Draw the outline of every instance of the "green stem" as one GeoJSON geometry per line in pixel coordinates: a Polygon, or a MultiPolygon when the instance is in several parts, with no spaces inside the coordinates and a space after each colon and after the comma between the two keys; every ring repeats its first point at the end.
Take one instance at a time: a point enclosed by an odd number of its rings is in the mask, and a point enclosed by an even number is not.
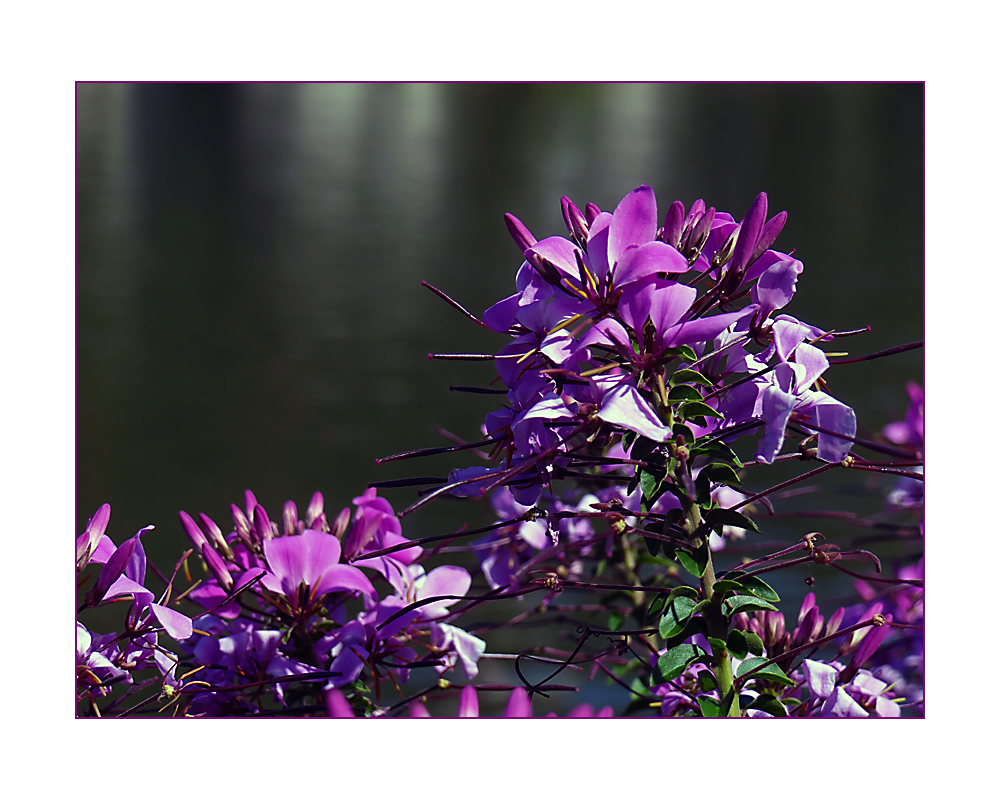
{"type": "MultiPolygon", "coordinates": [[[[728,634],[728,622],[722,608],[721,597],[716,602],[714,588],[716,580],[711,551],[708,546],[707,535],[701,546],[706,563],[706,568],[700,580],[704,598],[709,600],[706,617],[709,637],[726,642],[728,634]]],[[[721,702],[725,705],[727,697],[732,696],[728,706],[723,708],[724,716],[735,717],[741,716],[738,695],[734,690],[734,680],[731,657],[727,647],[720,647],[713,643],[712,650],[714,672],[721,702]]]]}

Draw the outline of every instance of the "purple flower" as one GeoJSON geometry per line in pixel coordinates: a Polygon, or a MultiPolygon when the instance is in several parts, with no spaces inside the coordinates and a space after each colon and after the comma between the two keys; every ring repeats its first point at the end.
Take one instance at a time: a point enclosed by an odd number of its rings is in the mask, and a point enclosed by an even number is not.
{"type": "Polygon", "coordinates": [[[336,591],[356,591],[378,600],[378,594],[367,577],[358,568],[340,563],[341,549],[340,541],[331,534],[308,529],[300,535],[268,539],[263,542],[264,554],[267,560],[268,570],[261,582],[267,589],[288,599],[293,609],[298,609],[304,603],[314,603],[327,594],[336,591]]]}

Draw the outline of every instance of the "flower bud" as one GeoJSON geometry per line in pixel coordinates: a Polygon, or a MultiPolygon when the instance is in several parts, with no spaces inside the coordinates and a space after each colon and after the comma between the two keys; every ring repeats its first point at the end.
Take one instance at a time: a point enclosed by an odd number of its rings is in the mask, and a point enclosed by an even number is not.
{"type": "Polygon", "coordinates": [[[345,507],[337,516],[330,531],[336,538],[341,539],[346,531],[350,521],[351,513],[350,509],[345,507]]]}
{"type": "Polygon", "coordinates": [[[282,522],[281,531],[283,536],[288,536],[293,535],[298,532],[298,525],[297,508],[294,502],[290,500],[284,504],[282,512],[282,522]]]}
{"type": "Polygon", "coordinates": [[[207,538],[195,522],[184,510],[179,511],[180,520],[185,533],[194,546],[198,553],[202,553],[207,543],[207,538]]]}
{"type": "Polygon", "coordinates": [[[201,512],[200,519],[202,524],[207,532],[207,539],[217,552],[225,559],[229,561],[234,561],[234,556],[230,547],[218,525],[209,517],[205,514],[201,512]]]}
{"type": "Polygon", "coordinates": [[[757,243],[748,261],[747,266],[751,265],[763,255],[772,245],[783,228],[787,218],[787,212],[781,211],[765,224],[762,229],[757,243]]]}
{"type": "Polygon", "coordinates": [[[564,196],[561,200],[564,221],[571,236],[581,248],[585,249],[589,230],[589,224],[584,215],[576,205],[568,197],[564,196]]]}
{"type": "Polygon", "coordinates": [[[523,253],[529,248],[538,242],[522,222],[508,212],[505,216],[505,221],[509,232],[516,243],[523,253]]]}
{"type": "Polygon", "coordinates": [[[675,249],[680,250],[680,241],[684,226],[684,207],[682,201],[674,201],[671,205],[665,219],[661,234],[658,238],[662,241],[674,247],[675,249]]]}
{"type": "Polygon", "coordinates": [[[698,220],[691,232],[686,243],[685,254],[688,257],[689,263],[693,263],[701,253],[704,246],[708,239],[715,216],[715,207],[710,207],[698,220]]]}

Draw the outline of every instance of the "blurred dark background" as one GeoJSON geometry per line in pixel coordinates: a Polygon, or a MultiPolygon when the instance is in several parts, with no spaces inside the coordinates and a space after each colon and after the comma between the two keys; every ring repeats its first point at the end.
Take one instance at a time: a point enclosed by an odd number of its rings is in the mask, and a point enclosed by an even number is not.
{"type": "MultiPolygon", "coordinates": [[[[503,340],[462,317],[419,284],[426,279],[477,313],[510,294],[521,257],[502,223],[504,211],[517,215],[538,238],[565,234],[558,201],[562,194],[612,210],[625,193],[646,182],[657,192],[661,218],[674,198],[688,205],[698,197],[740,220],[758,191],[768,192],[770,214],[785,208],[790,216],[776,247],[794,251],[806,266],[789,313],[824,329],[872,327],[870,334],[839,341],[859,355],[923,338],[923,84],[300,84],[77,84],[77,534],[103,501],[113,506],[110,534],[117,544],[146,523],[158,526],[143,542],[162,570],[170,569],[185,544],[176,511],[205,512],[226,528],[230,506],[250,487],[275,519],[287,498],[302,506],[320,489],[333,516],[372,480],[438,474],[473,462],[458,458],[375,466],[374,458],[407,449],[445,444],[436,426],[472,441],[496,398],[449,393],[448,384],[484,384],[493,376],[491,365],[428,361],[427,352],[497,351],[503,340]]],[[[830,391],[857,410],[862,434],[876,432],[906,410],[905,380],[922,381],[922,350],[828,372],[830,391]]],[[[403,532],[415,538],[483,522],[484,507],[443,501],[406,518],[403,532]]],[[[412,488],[380,491],[400,509],[416,498],[412,488]]]]}

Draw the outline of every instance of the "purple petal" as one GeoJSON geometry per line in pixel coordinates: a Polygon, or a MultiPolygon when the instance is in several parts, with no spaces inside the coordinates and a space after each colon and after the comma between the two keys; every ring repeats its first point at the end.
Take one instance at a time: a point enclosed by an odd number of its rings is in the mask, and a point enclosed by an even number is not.
{"type": "Polygon", "coordinates": [[[612,265],[621,260],[628,247],[639,246],[654,240],[657,228],[657,214],[655,196],[650,186],[643,185],[638,187],[624,197],[615,209],[609,230],[608,243],[608,262],[612,265]]]}
{"type": "Polygon", "coordinates": [[[374,600],[378,601],[378,594],[370,581],[359,568],[344,564],[337,564],[327,568],[313,587],[313,592],[317,597],[335,591],[356,591],[367,595],[374,600]]]}
{"type": "Polygon", "coordinates": [[[169,635],[176,640],[184,640],[190,638],[193,633],[192,620],[183,614],[167,607],[154,603],[150,603],[150,607],[153,614],[169,635]]]}
{"type": "Polygon", "coordinates": [[[580,280],[579,269],[575,255],[580,251],[573,243],[562,237],[549,237],[536,243],[524,252],[530,261],[532,256],[540,256],[550,262],[564,275],[578,281],[580,280]]]}
{"type": "MultiPolygon", "coordinates": [[[[471,585],[471,576],[469,572],[461,567],[450,565],[443,565],[432,570],[423,580],[417,593],[417,599],[423,599],[437,596],[448,595],[465,596],[471,585]]],[[[445,599],[428,605],[420,608],[423,617],[431,618],[442,615],[447,608],[458,601],[455,599],[445,599]]]]}
{"type": "MultiPolygon", "coordinates": [[[[693,287],[677,283],[657,280],[657,289],[651,298],[650,311],[650,318],[659,337],[663,337],[665,333],[673,326],[677,324],[680,319],[690,308],[697,296],[697,290],[693,287]]],[[[728,326],[724,325],[722,329],[728,326]]]]}
{"type": "Polygon", "coordinates": [[[779,261],[767,269],[760,277],[751,291],[751,297],[753,301],[761,306],[761,311],[765,317],[777,309],[782,308],[790,302],[795,292],[798,275],[802,272],[803,268],[802,262],[791,258],[787,258],[779,261]]]}
{"type": "Polygon", "coordinates": [[[506,718],[527,718],[531,717],[531,701],[526,691],[523,687],[519,686],[513,689],[503,716],[506,718]]]}
{"type": "Polygon", "coordinates": [[[325,699],[328,716],[331,718],[353,718],[356,716],[354,712],[346,698],[340,690],[335,688],[329,688],[325,690],[325,699]]]}
{"type": "Polygon", "coordinates": [[[829,365],[828,359],[823,351],[811,345],[803,343],[798,345],[795,351],[796,364],[804,368],[803,373],[798,377],[797,386],[799,391],[807,390],[825,371],[829,365]]]}
{"type": "Polygon", "coordinates": [[[676,249],[662,242],[652,241],[626,251],[614,271],[614,284],[619,287],[638,280],[649,275],[654,275],[659,272],[670,273],[680,273],[687,272],[689,268],[687,261],[676,249]]]}
{"type": "Polygon", "coordinates": [[[820,459],[832,463],[843,461],[847,456],[852,445],[857,428],[855,412],[851,408],[827,395],[822,396],[827,399],[816,406],[817,425],[849,439],[821,432],[818,437],[818,447],[817,454],[820,459]]]}
{"type": "Polygon", "coordinates": [[[756,459],[761,462],[771,463],[778,454],[782,445],[786,426],[795,404],[795,397],[778,386],[767,386],[762,395],[762,414],[766,425],[764,434],[759,443],[756,453],[756,459]]]}
{"type": "Polygon", "coordinates": [[[498,332],[507,332],[515,321],[519,308],[520,294],[515,294],[495,304],[483,313],[483,322],[489,327],[498,332]]]}
{"type": "Polygon", "coordinates": [[[748,315],[756,311],[756,305],[751,305],[738,311],[706,317],[681,323],[670,328],[662,334],[662,347],[674,347],[684,344],[694,344],[708,341],[716,337],[733,324],[748,315]]]}
{"type": "Polygon", "coordinates": [[[458,713],[458,717],[463,718],[478,718],[479,714],[479,708],[477,692],[472,684],[464,686],[459,698],[458,713]]]}
{"type": "MultiPolygon", "coordinates": [[[[602,396],[601,408],[597,415],[602,420],[634,431],[656,442],[663,442],[672,435],[672,430],[663,424],[648,402],[644,400],[636,388],[622,380],[602,396]]],[[[598,386],[601,382],[595,380],[598,386]]]]}
{"type": "Polygon", "coordinates": [[[340,541],[332,535],[308,529],[299,535],[265,540],[263,544],[264,554],[271,572],[279,578],[286,587],[286,591],[293,590],[301,581],[314,588],[317,580],[333,566],[339,564],[341,553],[340,541]]]}
{"type": "Polygon", "coordinates": [[[862,718],[870,716],[857,702],[853,700],[843,687],[837,687],[833,694],[827,699],[820,709],[822,715],[844,718],[862,718]]]}

